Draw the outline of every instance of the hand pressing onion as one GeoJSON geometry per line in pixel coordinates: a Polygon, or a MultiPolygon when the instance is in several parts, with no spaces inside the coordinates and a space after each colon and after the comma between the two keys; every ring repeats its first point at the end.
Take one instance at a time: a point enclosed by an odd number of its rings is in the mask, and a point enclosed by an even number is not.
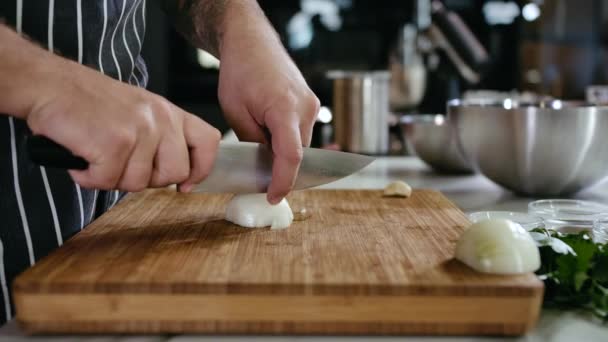
{"type": "Polygon", "coordinates": [[[527,231],[520,225],[512,221],[499,219],[491,219],[478,222],[469,227],[462,235],[457,243],[455,255],[457,259],[479,272],[501,274],[509,274],[526,273],[536,271],[540,266],[540,254],[535,242],[527,231]]]}
{"type": "Polygon", "coordinates": [[[243,194],[234,196],[227,206],[225,217],[226,220],[241,226],[249,228],[260,228],[270,226],[271,229],[281,229],[289,227],[293,221],[294,217],[293,213],[286,199],[284,199],[276,205],[269,204],[266,198],[266,194],[243,194]]]}

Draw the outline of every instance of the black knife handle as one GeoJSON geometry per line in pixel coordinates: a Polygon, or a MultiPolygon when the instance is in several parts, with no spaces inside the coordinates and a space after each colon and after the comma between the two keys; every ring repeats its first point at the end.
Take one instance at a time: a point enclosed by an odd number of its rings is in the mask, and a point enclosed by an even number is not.
{"type": "Polygon", "coordinates": [[[26,147],[31,161],[42,166],[53,168],[68,169],[84,170],[88,168],[89,164],[85,159],[71,153],[69,150],[53,141],[43,136],[37,135],[27,137],[26,147]]]}

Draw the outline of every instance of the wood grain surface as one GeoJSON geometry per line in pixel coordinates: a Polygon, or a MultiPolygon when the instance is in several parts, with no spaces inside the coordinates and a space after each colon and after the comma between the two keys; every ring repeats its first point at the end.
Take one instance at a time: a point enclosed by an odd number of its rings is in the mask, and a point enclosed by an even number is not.
{"type": "Polygon", "coordinates": [[[312,215],[284,230],[248,229],[235,226],[222,219],[228,195],[180,194],[167,190],[151,190],[130,196],[56,251],[17,278],[13,285],[18,321],[31,333],[229,333],[368,334],[522,334],[536,324],[542,297],[542,283],[534,275],[502,276],[478,274],[452,258],[454,244],[468,222],[462,212],[438,192],[416,190],[411,198],[384,198],[380,191],[314,190],[291,193],[289,201],[295,212],[305,207],[312,215]]]}

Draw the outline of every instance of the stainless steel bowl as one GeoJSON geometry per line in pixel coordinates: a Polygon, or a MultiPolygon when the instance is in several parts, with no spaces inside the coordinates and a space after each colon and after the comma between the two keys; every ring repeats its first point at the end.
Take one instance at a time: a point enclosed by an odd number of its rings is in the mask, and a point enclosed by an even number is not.
{"type": "Polygon", "coordinates": [[[464,159],[459,150],[453,132],[448,123],[444,115],[439,114],[435,115],[405,115],[400,118],[400,122],[406,139],[415,154],[435,170],[442,173],[472,173],[472,168],[468,162],[464,159]]]}
{"type": "Polygon", "coordinates": [[[518,103],[508,99],[498,103],[477,104],[454,100],[448,103],[449,117],[457,134],[460,146],[466,159],[470,161],[474,168],[493,181],[520,194],[550,196],[572,194],[595,185],[608,177],[608,107],[600,107],[582,103],[555,101],[532,103],[518,103]]]}

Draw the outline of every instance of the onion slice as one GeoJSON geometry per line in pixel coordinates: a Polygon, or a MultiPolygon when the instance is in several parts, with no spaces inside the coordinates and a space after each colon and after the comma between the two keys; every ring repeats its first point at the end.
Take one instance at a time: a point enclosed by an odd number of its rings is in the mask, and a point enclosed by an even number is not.
{"type": "Polygon", "coordinates": [[[266,194],[243,194],[241,195],[235,195],[228,204],[226,209],[225,218],[228,221],[247,228],[260,228],[269,226],[273,229],[282,229],[290,226],[294,218],[293,212],[285,198],[276,205],[269,204],[266,199],[266,194]]]}

